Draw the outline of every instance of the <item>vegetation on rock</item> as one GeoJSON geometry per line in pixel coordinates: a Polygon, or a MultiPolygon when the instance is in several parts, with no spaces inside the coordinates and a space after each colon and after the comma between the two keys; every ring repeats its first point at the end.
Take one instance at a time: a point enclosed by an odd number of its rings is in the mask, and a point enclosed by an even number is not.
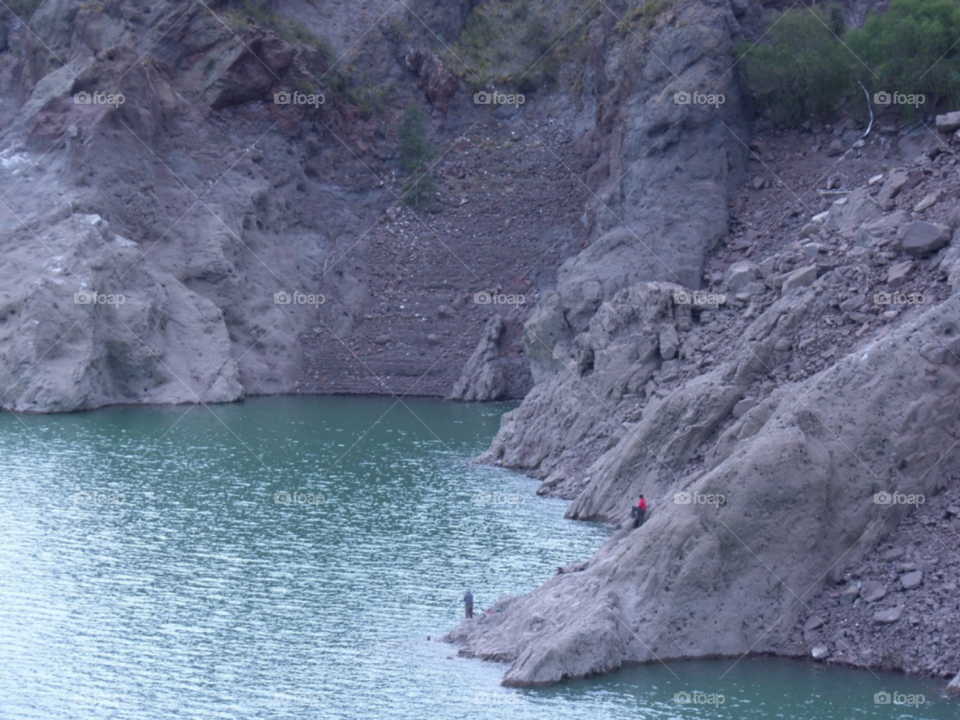
{"type": "Polygon", "coordinates": [[[409,206],[416,209],[422,208],[431,211],[436,209],[435,195],[436,185],[429,171],[428,164],[436,154],[428,141],[426,133],[427,117],[420,108],[414,105],[407,108],[398,129],[399,156],[398,161],[401,168],[408,177],[401,200],[409,206]]]}
{"type": "Polygon", "coordinates": [[[768,112],[774,121],[795,125],[812,118],[828,118],[836,114],[847,101],[857,102],[861,95],[857,80],[867,88],[872,100],[876,92],[924,97],[921,103],[896,102],[904,116],[914,115],[921,107],[931,113],[940,102],[960,103],[960,47],[955,43],[960,34],[960,6],[952,0],[894,0],[887,11],[870,17],[862,29],[846,32],[842,7],[832,3],[822,7],[789,10],[777,16],[758,44],[742,41],[737,49],[746,83],[761,112],[768,112]]]}

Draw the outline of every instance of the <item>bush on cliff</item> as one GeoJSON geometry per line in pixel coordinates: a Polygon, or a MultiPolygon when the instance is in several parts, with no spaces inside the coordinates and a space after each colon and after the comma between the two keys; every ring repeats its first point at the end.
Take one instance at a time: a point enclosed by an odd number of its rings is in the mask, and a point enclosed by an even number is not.
{"type": "Polygon", "coordinates": [[[427,166],[434,156],[434,152],[428,141],[426,132],[427,124],[427,117],[420,108],[414,105],[407,108],[398,129],[399,156],[398,161],[401,168],[408,177],[401,200],[409,206],[418,209],[434,210],[436,206],[435,198],[436,186],[427,166]]]}
{"type": "Polygon", "coordinates": [[[822,8],[792,9],[778,16],[757,44],[744,42],[736,46],[746,84],[761,111],[768,111],[775,120],[795,125],[813,116],[826,117],[835,114],[844,100],[860,93],[854,81],[858,78],[870,92],[871,100],[879,91],[891,95],[924,96],[921,104],[896,103],[904,115],[912,115],[919,107],[931,113],[942,103],[953,109],[960,105],[960,3],[955,0],[893,0],[888,10],[871,16],[862,29],[844,33],[844,10],[833,2],[822,8]]]}
{"type": "MultiPolygon", "coordinates": [[[[851,49],[867,65],[859,72],[864,83],[871,91],[925,96],[924,109],[932,113],[938,103],[947,100],[953,110],[960,106],[960,6],[957,0],[893,0],[887,12],[869,17],[862,30],[850,33],[849,44],[851,49]]],[[[910,114],[913,107],[905,104],[901,109],[910,114]]]]}
{"type": "Polygon", "coordinates": [[[811,117],[828,117],[834,114],[840,104],[855,88],[850,54],[837,36],[843,31],[842,17],[832,8],[813,8],[799,10],[791,9],[777,17],[759,44],[741,43],[737,48],[748,88],[752,93],[760,111],[768,110],[776,121],[797,124],[811,117]]]}

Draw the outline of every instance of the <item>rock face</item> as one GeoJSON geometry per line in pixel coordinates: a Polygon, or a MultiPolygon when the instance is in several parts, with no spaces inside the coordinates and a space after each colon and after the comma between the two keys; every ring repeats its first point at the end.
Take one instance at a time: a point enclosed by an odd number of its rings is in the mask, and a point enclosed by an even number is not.
{"type": "Polygon", "coordinates": [[[651,38],[640,44],[631,33],[618,33],[614,16],[602,16],[594,33],[595,50],[586,74],[588,84],[605,90],[597,106],[597,125],[577,143],[586,154],[601,152],[586,176],[599,187],[602,205],[590,204],[595,211],[590,245],[559,268],[555,295],[544,296],[527,327],[524,350],[530,360],[535,383],[563,370],[565,361],[554,355],[556,344],[569,344],[586,329],[599,304],[640,281],[658,280],[695,288],[701,283],[704,256],[727,231],[729,197],[742,178],[744,147],[735,134],[744,131],[738,88],[727,71],[737,21],[727,3],[693,2],[666,11],[651,38]],[[694,91],[724,94],[725,104],[712,106],[676,103],[674,93],[694,91]]]}
{"type": "MultiPolygon", "coordinates": [[[[639,531],[619,531],[593,558],[584,572],[556,577],[528,596],[502,599],[503,612],[482,624],[464,623],[449,635],[468,654],[513,662],[503,682],[509,685],[533,685],[610,670],[626,662],[764,651],[784,641],[802,609],[799,599],[822,580],[822,571],[841,559],[856,559],[894,529],[907,512],[907,506],[878,504],[873,496],[880,491],[931,494],[944,482],[938,461],[948,468],[958,455],[950,429],[960,417],[960,376],[955,355],[927,362],[912,348],[930,338],[957,352],[959,299],[953,298],[843,358],[826,371],[775,391],[767,401],[726,427],[699,470],[679,474],[683,456],[723,423],[755,373],[761,373],[779,336],[815,312],[815,288],[780,299],[747,329],[744,346],[731,361],[667,396],[586,471],[597,480],[578,496],[568,513],[571,517],[618,520],[626,514],[623,498],[642,492],[651,499],[648,520],[639,531]],[[889,449],[895,460],[877,455],[892,436],[898,439],[889,449]],[[596,598],[584,606],[580,597],[596,598]]],[[[887,611],[876,622],[895,622],[887,611]]]]}
{"type": "Polygon", "coordinates": [[[47,276],[38,282],[29,271],[37,256],[37,237],[25,229],[8,236],[0,282],[5,291],[0,328],[0,344],[7,349],[0,370],[0,385],[6,389],[5,402],[15,411],[79,410],[132,401],[163,403],[234,401],[244,396],[221,311],[212,302],[188,289],[174,276],[141,263],[137,244],[113,233],[101,216],[77,213],[67,205],[33,221],[45,250],[54,256],[47,276]]]}
{"type": "MultiPolygon", "coordinates": [[[[571,163],[572,143],[593,127],[589,110],[580,124],[556,108],[572,107],[575,98],[557,92],[548,108],[525,105],[522,129],[537,136],[536,143],[513,143],[521,119],[509,123],[474,105],[450,66],[436,53],[459,36],[477,0],[392,2],[373,0],[362,11],[338,4],[272,4],[251,15],[233,1],[192,6],[160,0],[145,9],[123,0],[104,8],[75,0],[17,5],[39,7],[19,20],[0,7],[0,180],[5,192],[0,212],[0,251],[15,260],[17,274],[0,297],[20,335],[0,343],[0,407],[42,412],[96,407],[113,402],[176,402],[275,393],[449,394],[495,308],[472,305],[474,293],[494,287],[506,294],[525,294],[530,304],[509,314],[501,343],[509,396],[521,398],[532,383],[522,358],[520,326],[543,286],[555,287],[556,269],[581,246],[588,230],[578,222],[588,190],[566,166],[543,172],[544,164],[571,163]],[[51,318],[51,332],[68,313],[35,304],[48,298],[31,288],[63,280],[65,290],[86,283],[100,294],[127,296],[122,313],[144,310],[141,341],[154,354],[153,364],[130,359],[118,336],[117,314],[91,313],[72,330],[90,339],[81,355],[67,338],[20,326],[20,317],[51,318]],[[407,179],[398,167],[396,129],[407,104],[435,110],[426,133],[443,151],[435,169],[441,213],[416,213],[399,203],[407,179]],[[134,247],[104,255],[104,267],[90,269],[71,253],[90,244],[84,237],[47,237],[79,229],[94,214],[134,247]],[[486,182],[513,184],[492,200],[486,182]],[[278,101],[295,91],[314,99],[308,103],[278,101]],[[562,114],[565,122],[542,131],[552,114],[562,114]],[[477,151],[491,137],[507,146],[477,151]],[[125,98],[109,105],[91,99],[108,96],[125,98]],[[536,271],[522,273],[530,258],[538,258],[536,271]],[[452,314],[434,315],[437,306],[454,307],[452,314]],[[505,244],[505,218],[515,223],[505,244]],[[68,366],[75,377],[56,380],[68,366]]],[[[591,87],[588,105],[606,89],[591,87]]]]}
{"type": "Polygon", "coordinates": [[[507,382],[500,357],[499,342],[505,328],[504,319],[498,315],[488,321],[479,344],[464,368],[463,374],[455,386],[449,399],[470,402],[496,400],[504,396],[507,388],[507,382]]]}

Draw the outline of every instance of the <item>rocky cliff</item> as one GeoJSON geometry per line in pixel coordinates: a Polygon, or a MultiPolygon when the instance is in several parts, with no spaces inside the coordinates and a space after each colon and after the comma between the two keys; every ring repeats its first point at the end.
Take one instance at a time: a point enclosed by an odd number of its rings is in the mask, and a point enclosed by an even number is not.
{"type": "Polygon", "coordinates": [[[504,683],[524,687],[609,671],[626,663],[769,652],[833,662],[950,677],[956,672],[955,639],[941,613],[952,613],[960,569],[952,544],[958,437],[958,350],[960,226],[957,144],[960,115],[948,115],[911,130],[884,116],[868,137],[857,123],[811,124],[795,132],[756,125],[748,166],[749,181],[732,198],[730,232],[706,258],[700,289],[673,282],[635,282],[596,302],[579,320],[559,289],[543,298],[525,327],[538,382],[519,409],[507,414],[485,460],[525,470],[543,481],[539,492],[572,498],[567,517],[621,523],[623,527],[590,559],[572,565],[527,596],[500,598],[497,613],[460,625],[447,639],[461,643],[461,653],[511,663],[504,683]],[[651,506],[642,528],[629,529],[628,510],[642,492],[651,506]],[[912,513],[927,503],[938,510],[915,519],[912,513]]]}
{"type": "Polygon", "coordinates": [[[587,113],[579,94],[531,91],[521,113],[476,105],[462,80],[470,68],[451,69],[443,50],[458,38],[477,2],[447,2],[274,5],[231,0],[204,4],[52,1],[15,3],[0,13],[0,177],[4,256],[0,374],[3,408],[36,412],[93,408],[112,403],[230,401],[247,394],[304,392],[450,394],[490,318],[499,313],[506,324],[498,349],[505,397],[521,397],[532,383],[520,343],[522,321],[541,290],[554,284],[557,266],[587,240],[580,220],[585,186],[567,167],[572,163],[569,144],[593,123],[569,121],[587,113]],[[405,107],[426,108],[437,190],[434,212],[411,211],[400,199],[408,179],[398,165],[397,126],[405,107]],[[522,297],[526,305],[482,306],[473,300],[481,292],[522,297]],[[566,123],[548,122],[558,107],[568,111],[566,123]]]}

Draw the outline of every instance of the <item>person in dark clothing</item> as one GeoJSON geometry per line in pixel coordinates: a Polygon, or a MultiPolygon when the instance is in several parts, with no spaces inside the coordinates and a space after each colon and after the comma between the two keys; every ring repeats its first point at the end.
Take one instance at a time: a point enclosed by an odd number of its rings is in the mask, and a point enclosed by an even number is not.
{"type": "Polygon", "coordinates": [[[465,615],[467,619],[473,618],[473,597],[472,593],[469,588],[464,595],[465,615]]]}
{"type": "Polygon", "coordinates": [[[634,528],[638,528],[643,524],[647,505],[645,500],[643,494],[640,494],[638,503],[634,509],[633,513],[632,513],[635,518],[634,528]]]}

